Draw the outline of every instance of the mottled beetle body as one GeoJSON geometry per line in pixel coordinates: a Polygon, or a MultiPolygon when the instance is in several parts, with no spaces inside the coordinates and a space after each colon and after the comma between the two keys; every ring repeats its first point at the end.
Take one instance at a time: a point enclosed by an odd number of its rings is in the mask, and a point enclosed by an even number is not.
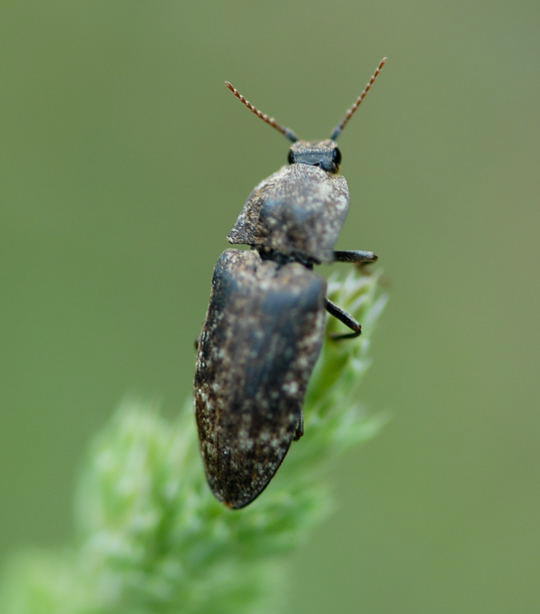
{"type": "Polygon", "coordinates": [[[226,85],[252,112],[282,133],[293,142],[288,155],[288,164],[257,185],[249,196],[228,238],[230,243],[249,245],[251,250],[227,250],[221,256],[214,271],[209,308],[199,341],[195,381],[196,415],[201,449],[207,480],[214,495],[234,510],[246,506],[264,490],[282,462],[292,441],[301,437],[303,430],[302,406],[309,379],[323,343],[326,310],[346,324],[354,332],[335,336],[339,339],[360,335],[360,326],[352,317],[326,298],[326,282],[312,271],[313,265],[328,262],[373,262],[377,256],[367,251],[333,251],[347,213],[349,200],[347,182],[338,172],[342,156],[334,141],[367,94],[385,62],[383,58],[368,84],[329,139],[318,141],[300,141],[294,133],[259,111],[231,85],[226,85]]]}

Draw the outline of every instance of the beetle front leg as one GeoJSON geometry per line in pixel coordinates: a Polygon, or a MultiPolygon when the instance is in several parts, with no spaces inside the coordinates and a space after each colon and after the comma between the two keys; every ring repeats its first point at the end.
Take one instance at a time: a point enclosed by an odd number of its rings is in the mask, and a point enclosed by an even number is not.
{"type": "Polygon", "coordinates": [[[362,250],[344,250],[342,251],[334,251],[334,260],[338,262],[344,262],[360,264],[367,264],[375,262],[378,258],[374,252],[362,250]]]}
{"type": "Polygon", "coordinates": [[[328,299],[327,297],[325,300],[325,307],[328,312],[339,320],[353,331],[352,333],[334,334],[330,337],[335,340],[354,338],[361,334],[361,326],[350,314],[328,299]]]}

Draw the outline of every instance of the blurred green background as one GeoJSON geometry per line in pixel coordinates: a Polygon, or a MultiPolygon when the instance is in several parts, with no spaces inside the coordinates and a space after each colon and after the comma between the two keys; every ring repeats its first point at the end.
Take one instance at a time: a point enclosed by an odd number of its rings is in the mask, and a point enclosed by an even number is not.
{"type": "Polygon", "coordinates": [[[308,139],[327,136],[384,54],[391,58],[375,88],[340,140],[352,208],[339,247],[374,249],[379,253],[391,298],[374,346],[375,362],[364,391],[371,408],[392,411],[393,420],[378,439],[343,460],[332,475],[339,510],[293,561],[290,613],[530,613],[539,611],[538,349],[539,345],[538,188],[540,5],[535,1],[295,2],[208,2],[100,0],[2,0],[0,7],[0,322],[2,390],[0,433],[1,555],[26,544],[50,545],[70,535],[72,489],[83,449],[126,392],[159,399],[172,416],[190,391],[194,358],[193,343],[205,313],[212,268],[248,191],[286,160],[287,141],[248,113],[222,86],[228,78],[261,108],[308,139]]]}

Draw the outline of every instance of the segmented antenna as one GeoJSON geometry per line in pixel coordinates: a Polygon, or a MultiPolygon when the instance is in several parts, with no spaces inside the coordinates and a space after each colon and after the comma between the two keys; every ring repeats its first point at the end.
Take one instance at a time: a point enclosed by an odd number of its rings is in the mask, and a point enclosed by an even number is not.
{"type": "Polygon", "coordinates": [[[237,98],[253,113],[258,117],[281,133],[289,140],[292,142],[298,141],[298,136],[291,129],[284,127],[277,123],[275,119],[269,116],[258,109],[239,92],[229,81],[225,81],[226,86],[233,94],[237,98]]]}
{"type": "Polygon", "coordinates": [[[333,131],[330,138],[336,140],[348,122],[366,97],[385,64],[388,58],[384,57],[379,63],[375,71],[362,92],[358,97],[353,104],[347,111],[343,119],[337,127],[333,131]]]}

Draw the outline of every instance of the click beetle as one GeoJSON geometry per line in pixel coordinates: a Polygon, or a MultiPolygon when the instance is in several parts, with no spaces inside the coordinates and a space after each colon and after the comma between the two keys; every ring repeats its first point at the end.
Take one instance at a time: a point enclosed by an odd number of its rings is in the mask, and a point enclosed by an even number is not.
{"type": "Polygon", "coordinates": [[[248,245],[250,250],[229,249],[221,255],[214,270],[210,303],[199,341],[194,388],[200,448],[208,483],[216,498],[231,508],[238,509],[248,505],[264,490],[281,464],[293,440],[298,440],[303,434],[302,405],[308,382],[323,342],[326,311],[344,323],[352,332],[333,336],[338,339],[357,337],[361,331],[360,325],[351,315],[326,298],[326,281],[313,272],[314,265],[333,262],[370,263],[377,259],[373,252],[360,250],[334,251],[334,247],[348,210],[349,196],[346,179],[339,174],[341,155],[336,140],[371,88],[386,61],[383,57],[366,86],[328,139],[316,141],[299,140],[296,134],[256,108],[228,81],[225,85],[248,109],[291,141],[287,164],[257,185],[248,197],[238,218],[227,238],[230,243],[248,245]]]}

